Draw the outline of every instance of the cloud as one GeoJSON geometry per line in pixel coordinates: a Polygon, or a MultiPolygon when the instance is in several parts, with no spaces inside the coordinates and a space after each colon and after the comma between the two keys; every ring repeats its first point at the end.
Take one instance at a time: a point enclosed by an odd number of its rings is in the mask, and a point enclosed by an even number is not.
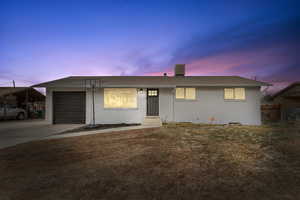
{"type": "Polygon", "coordinates": [[[145,49],[139,49],[133,50],[127,53],[123,56],[122,63],[126,63],[126,67],[121,67],[122,71],[121,75],[156,75],[156,73],[160,75],[162,75],[161,71],[165,69],[168,65],[169,59],[168,51],[162,48],[163,49],[156,49],[149,51],[151,50],[145,49]]]}
{"type": "Polygon", "coordinates": [[[226,30],[213,34],[208,37],[202,37],[195,35],[191,40],[187,41],[181,46],[176,49],[170,62],[171,66],[177,63],[187,63],[187,73],[194,75],[230,75],[257,76],[266,81],[279,82],[285,81],[288,82],[299,80],[300,58],[297,54],[300,52],[300,17],[297,16],[283,20],[273,20],[273,22],[267,21],[260,19],[240,24],[226,30]]]}
{"type": "MultiPolygon", "coordinates": [[[[122,50],[115,49],[112,51],[97,51],[97,49],[49,49],[39,50],[35,53],[25,53],[24,56],[12,59],[7,58],[0,60],[0,82],[6,82],[15,79],[19,80],[26,85],[33,85],[29,82],[36,83],[71,75],[161,75],[166,71],[169,75],[173,75],[173,66],[177,63],[187,63],[187,75],[239,75],[247,77],[251,77],[255,76],[262,80],[274,83],[289,83],[300,79],[300,56],[298,56],[300,49],[300,16],[287,18],[283,20],[275,19],[258,19],[245,22],[239,24],[221,31],[215,32],[208,36],[204,37],[203,34],[195,34],[189,41],[184,41],[173,50],[170,49],[170,46],[174,47],[175,43],[170,45],[169,49],[157,47],[148,48],[148,46],[138,48],[134,50],[133,47],[124,47],[125,53],[123,54],[122,50]]],[[[164,44],[161,46],[168,46],[164,44]]]]}

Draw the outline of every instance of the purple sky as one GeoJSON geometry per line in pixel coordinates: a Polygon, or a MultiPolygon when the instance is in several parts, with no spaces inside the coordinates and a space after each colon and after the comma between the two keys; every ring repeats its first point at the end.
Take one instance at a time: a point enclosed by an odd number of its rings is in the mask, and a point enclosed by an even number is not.
{"type": "Polygon", "coordinates": [[[28,1],[1,0],[0,5],[0,86],[11,85],[12,80],[16,80],[17,86],[29,85],[73,75],[161,75],[165,72],[172,74],[174,63],[186,63],[188,75],[238,75],[274,83],[274,89],[280,88],[292,82],[300,79],[300,28],[299,1],[252,1],[247,3],[240,1],[189,1],[129,1],[95,1],[64,0],[56,1],[28,1]]]}

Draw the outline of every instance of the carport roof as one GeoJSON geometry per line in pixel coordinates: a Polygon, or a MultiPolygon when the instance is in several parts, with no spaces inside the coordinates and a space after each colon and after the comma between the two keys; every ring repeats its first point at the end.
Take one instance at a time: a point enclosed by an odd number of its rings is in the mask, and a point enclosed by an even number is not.
{"type": "Polygon", "coordinates": [[[32,97],[30,98],[34,97],[34,99],[43,100],[44,100],[45,96],[41,93],[33,88],[29,87],[0,87],[0,97],[6,96],[9,95],[16,94],[25,96],[27,90],[29,92],[28,94],[32,97]]]}
{"type": "Polygon", "coordinates": [[[162,88],[183,86],[187,87],[191,86],[198,86],[233,87],[245,87],[266,86],[270,86],[271,84],[264,82],[249,79],[238,76],[72,76],[64,78],[35,85],[31,87],[86,87],[88,82],[91,80],[96,80],[100,87],[128,87],[147,88],[145,87],[162,88]]]}
{"type": "Polygon", "coordinates": [[[0,87],[0,96],[4,96],[8,94],[12,94],[18,92],[23,91],[29,88],[27,87],[14,87],[16,88],[12,87],[0,87]]]}

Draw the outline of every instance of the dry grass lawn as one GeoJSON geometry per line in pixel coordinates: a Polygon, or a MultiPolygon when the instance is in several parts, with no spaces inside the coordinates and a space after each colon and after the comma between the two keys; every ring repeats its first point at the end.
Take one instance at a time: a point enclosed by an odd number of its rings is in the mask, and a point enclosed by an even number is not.
{"type": "Polygon", "coordinates": [[[169,124],[159,128],[118,132],[44,141],[34,142],[0,150],[0,200],[7,200],[33,200],[37,199],[58,200],[79,199],[83,200],[98,199],[168,199],[172,200],[181,199],[213,199],[244,200],[253,199],[257,200],[264,199],[293,200],[300,199],[300,130],[292,127],[273,126],[217,126],[186,124],[169,124]]]}

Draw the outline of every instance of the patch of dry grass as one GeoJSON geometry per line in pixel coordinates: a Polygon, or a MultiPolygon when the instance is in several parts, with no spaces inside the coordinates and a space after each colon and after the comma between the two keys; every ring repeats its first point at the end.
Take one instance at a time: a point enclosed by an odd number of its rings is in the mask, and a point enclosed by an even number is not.
{"type": "Polygon", "coordinates": [[[168,124],[160,128],[109,133],[53,140],[28,143],[5,149],[0,151],[0,199],[134,199],[245,199],[300,199],[300,130],[292,127],[272,126],[222,126],[182,123],[180,124],[168,124]]]}

